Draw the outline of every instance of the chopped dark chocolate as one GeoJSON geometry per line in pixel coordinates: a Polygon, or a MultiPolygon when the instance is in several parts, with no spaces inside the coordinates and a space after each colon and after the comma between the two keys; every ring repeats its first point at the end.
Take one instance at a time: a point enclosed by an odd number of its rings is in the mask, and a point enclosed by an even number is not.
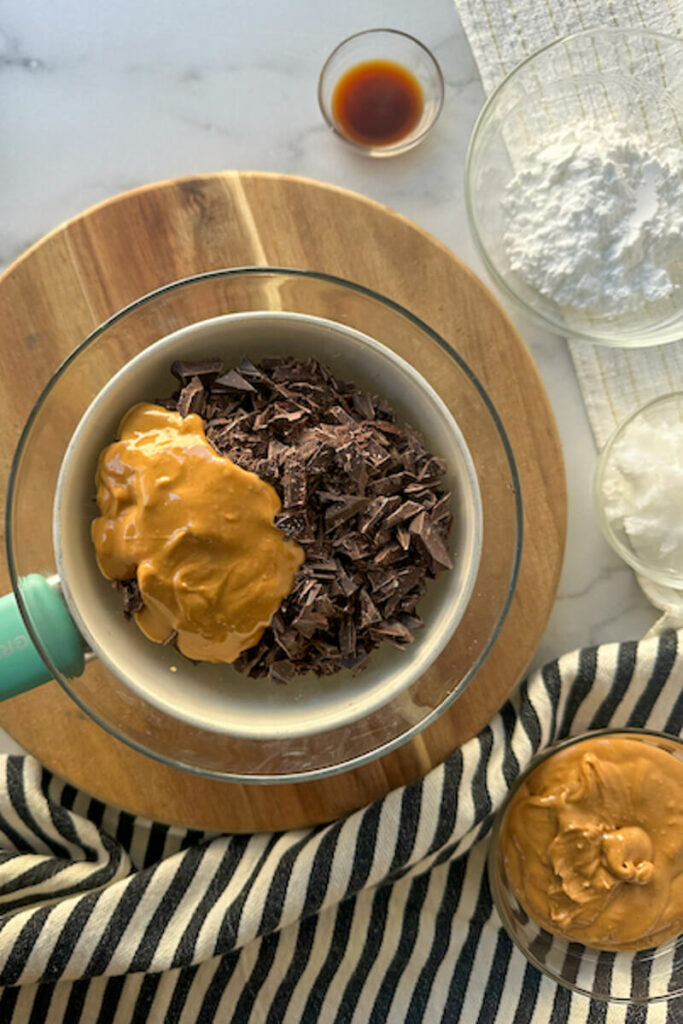
{"type": "Polygon", "coordinates": [[[446,520],[449,526],[452,518],[450,506],[450,494],[446,493],[442,497],[435,501],[431,509],[430,516],[434,523],[440,523],[446,520]]]}
{"type": "Polygon", "coordinates": [[[124,581],[113,581],[113,588],[121,592],[123,599],[123,613],[126,618],[130,618],[144,607],[144,603],[141,594],[139,586],[136,578],[132,578],[124,581]]]}
{"type": "Polygon", "coordinates": [[[351,396],[352,405],[354,409],[364,420],[375,420],[375,412],[371,396],[366,393],[359,392],[351,396]]]}
{"type": "Polygon", "coordinates": [[[192,361],[178,360],[174,361],[171,366],[171,372],[183,385],[193,377],[199,377],[209,385],[222,371],[223,365],[221,358],[209,358],[211,359],[196,360],[192,361]]]}
{"type": "Polygon", "coordinates": [[[325,632],[329,624],[329,618],[323,614],[304,608],[300,615],[294,619],[293,624],[294,628],[302,635],[308,638],[312,638],[317,631],[325,632]]]}
{"type": "Polygon", "coordinates": [[[287,659],[281,659],[270,663],[268,670],[268,676],[276,682],[287,684],[292,679],[296,672],[295,666],[291,660],[287,659]]]}
{"type": "MultiPolygon", "coordinates": [[[[384,641],[405,648],[422,622],[415,608],[425,589],[426,580],[453,565],[446,542],[452,519],[451,498],[443,486],[445,462],[428,452],[415,429],[399,424],[391,407],[383,400],[334,377],[329,368],[312,359],[302,361],[272,356],[255,365],[247,358],[225,372],[220,360],[176,361],[171,370],[181,384],[176,394],[160,403],[185,415],[195,411],[204,419],[207,438],[216,451],[270,483],[278,492],[283,508],[275,519],[277,527],[304,547],[306,557],[296,577],[294,586],[258,643],[239,657],[233,667],[253,677],[268,677],[282,684],[307,671],[326,676],[343,669],[363,671],[374,648],[384,641]]],[[[123,596],[125,614],[129,616],[144,607],[136,580],[116,584],[123,596]]]]}
{"type": "Polygon", "coordinates": [[[283,498],[284,507],[288,509],[300,506],[305,506],[307,487],[305,467],[290,458],[286,463],[282,480],[283,498]]]}
{"type": "Polygon", "coordinates": [[[399,646],[404,646],[415,639],[409,629],[402,622],[395,620],[380,624],[372,628],[371,633],[381,639],[386,640],[399,646]]]}
{"type": "Polygon", "coordinates": [[[359,532],[362,534],[367,534],[374,528],[383,516],[385,512],[390,511],[387,507],[391,499],[384,497],[377,497],[371,501],[364,513],[361,517],[359,523],[359,532]]]}
{"type": "Polygon", "coordinates": [[[202,414],[206,406],[206,393],[199,377],[194,375],[187,384],[182,389],[178,398],[177,410],[180,415],[184,417],[192,413],[202,414]]]}
{"type": "Polygon", "coordinates": [[[368,503],[368,499],[362,497],[352,496],[340,496],[334,500],[338,503],[325,510],[325,523],[328,528],[333,529],[351,519],[366,507],[368,503]]]}
{"type": "Polygon", "coordinates": [[[352,617],[348,616],[341,620],[338,631],[339,639],[339,646],[341,651],[342,657],[346,658],[355,655],[357,647],[357,641],[356,628],[352,617]]]}
{"type": "Polygon", "coordinates": [[[383,519],[383,527],[390,527],[396,526],[406,520],[411,519],[419,513],[423,511],[423,506],[413,500],[409,500],[401,503],[397,509],[383,519]]]}
{"type": "Polygon", "coordinates": [[[379,611],[365,588],[360,591],[360,599],[359,603],[360,609],[360,625],[363,629],[368,626],[381,621],[382,617],[379,611]]]}
{"type": "Polygon", "coordinates": [[[235,370],[231,370],[216,379],[214,383],[214,389],[222,391],[227,391],[248,392],[257,393],[253,385],[235,370]]]}
{"type": "Polygon", "coordinates": [[[401,495],[402,491],[409,492],[410,484],[409,479],[410,475],[404,472],[400,472],[389,476],[381,476],[370,483],[367,490],[373,495],[401,495]]]}
{"type": "Polygon", "coordinates": [[[396,537],[399,544],[405,552],[409,549],[411,541],[411,535],[409,530],[403,527],[399,527],[396,532],[396,537]]]}
{"type": "Polygon", "coordinates": [[[426,512],[422,512],[412,522],[410,526],[410,532],[414,534],[419,544],[423,546],[433,565],[433,573],[446,569],[451,569],[453,564],[441,534],[426,512]]]}
{"type": "Polygon", "coordinates": [[[245,377],[250,377],[257,381],[264,381],[264,376],[247,357],[243,357],[238,366],[238,371],[245,377]]]}

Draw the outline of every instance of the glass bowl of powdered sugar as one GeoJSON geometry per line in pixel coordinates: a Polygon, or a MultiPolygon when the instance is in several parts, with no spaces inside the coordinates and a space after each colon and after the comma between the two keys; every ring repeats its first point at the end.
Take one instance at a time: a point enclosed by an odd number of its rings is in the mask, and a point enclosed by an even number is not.
{"type": "Polygon", "coordinates": [[[606,345],[635,348],[683,339],[683,40],[638,30],[594,29],[561,39],[528,58],[512,71],[487,101],[473,132],[467,156],[466,199],[472,232],[488,269],[499,288],[545,325],[556,331],[606,345]]]}
{"type": "Polygon", "coordinates": [[[595,491],[598,519],[606,539],[618,554],[643,578],[666,590],[683,592],[683,392],[675,392],[655,399],[638,409],[619,426],[602,451],[596,474],[595,491]]]}

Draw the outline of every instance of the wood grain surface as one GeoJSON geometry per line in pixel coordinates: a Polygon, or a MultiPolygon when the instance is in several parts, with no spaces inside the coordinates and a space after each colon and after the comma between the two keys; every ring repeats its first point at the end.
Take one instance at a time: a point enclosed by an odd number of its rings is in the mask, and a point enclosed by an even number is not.
{"type": "MultiPolygon", "coordinates": [[[[226,172],[155,184],[118,196],[56,229],[15,262],[0,279],[0,341],[5,379],[0,415],[3,489],[20,431],[41,389],[64,357],[99,323],[129,302],[165,283],[199,272],[232,266],[277,265],[324,271],[371,287],[409,308],[459,349],[490,393],[510,439],[520,475],[524,503],[525,539],[518,586],[508,618],[492,651],[469,689],[425,732],[385,757],[330,779],[285,786],[244,786],[206,779],[166,767],[120,743],[88,718],[54,682],[0,705],[0,725],[48,767],[103,800],[158,820],[226,831],[278,829],[331,820],[420,777],[486,724],[519,680],[538,644],[554,599],[562,561],[566,523],[566,494],[561,448],[546,394],[526,347],[495,300],[476,277],[443,245],[401,216],[357,194],[305,179],[265,173],[226,172]]],[[[10,582],[5,566],[0,567],[0,585],[7,591],[10,582]]]]}

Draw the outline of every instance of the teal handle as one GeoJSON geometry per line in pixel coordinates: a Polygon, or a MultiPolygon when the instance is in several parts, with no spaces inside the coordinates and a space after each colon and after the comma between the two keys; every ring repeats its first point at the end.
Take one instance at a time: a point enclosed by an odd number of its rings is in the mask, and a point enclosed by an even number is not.
{"type": "MultiPolygon", "coordinates": [[[[60,672],[72,677],[80,675],[84,670],[84,652],[81,638],[59,591],[40,575],[32,574],[19,580],[19,590],[32,627],[50,658],[60,672]]],[[[54,676],[34,646],[14,594],[9,594],[0,598],[0,700],[8,699],[50,680],[54,676]]]]}

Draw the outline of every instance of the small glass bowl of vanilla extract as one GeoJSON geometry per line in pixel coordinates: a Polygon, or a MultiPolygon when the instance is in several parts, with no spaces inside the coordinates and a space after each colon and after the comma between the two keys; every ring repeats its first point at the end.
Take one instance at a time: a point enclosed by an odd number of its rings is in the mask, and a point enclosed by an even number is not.
{"type": "Polygon", "coordinates": [[[357,151],[373,157],[395,156],[412,148],[423,140],[438,118],[444,100],[444,80],[439,64],[426,46],[407,33],[391,29],[371,29],[350,36],[334,49],[323,66],[318,82],[318,99],[323,116],[336,135],[357,151]]]}

